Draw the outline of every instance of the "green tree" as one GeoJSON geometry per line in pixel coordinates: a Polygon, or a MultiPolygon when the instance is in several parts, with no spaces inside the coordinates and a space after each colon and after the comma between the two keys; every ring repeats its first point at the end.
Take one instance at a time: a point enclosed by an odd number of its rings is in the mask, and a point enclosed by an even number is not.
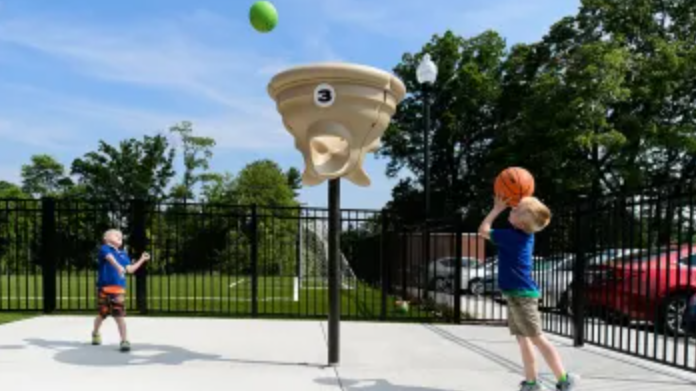
{"type": "Polygon", "coordinates": [[[203,183],[201,193],[203,201],[209,203],[234,203],[232,192],[234,185],[234,175],[228,172],[227,173],[210,175],[209,179],[203,183]]]}
{"type": "MultiPolygon", "coordinates": [[[[140,140],[133,138],[121,141],[116,147],[101,140],[97,151],[87,153],[81,158],[75,159],[72,165],[72,174],[78,178],[78,193],[82,198],[69,205],[72,213],[64,213],[57,223],[60,240],[71,245],[62,247],[66,253],[59,255],[64,268],[76,268],[93,267],[93,252],[97,247],[101,233],[107,228],[116,227],[122,229],[127,235],[131,230],[134,216],[131,208],[133,200],[143,200],[152,203],[165,199],[168,184],[175,174],[173,167],[175,151],[169,147],[166,137],[162,135],[145,136],[140,140]]],[[[149,213],[148,227],[157,215],[149,213]]]]}
{"type": "Polygon", "coordinates": [[[183,205],[172,206],[167,211],[166,223],[169,228],[166,237],[181,244],[172,266],[179,272],[214,268],[240,274],[249,273],[251,262],[251,206],[256,204],[258,221],[257,230],[259,258],[259,273],[274,275],[292,273],[295,259],[293,249],[296,241],[298,209],[288,178],[278,164],[269,160],[260,160],[248,164],[235,176],[230,173],[220,174],[203,184],[202,199],[205,203],[200,205],[190,205],[185,213],[181,213],[183,205]]]}
{"type": "MultiPolygon", "coordinates": [[[[246,165],[240,172],[232,183],[232,187],[227,194],[236,204],[244,206],[258,205],[258,219],[257,232],[259,243],[259,259],[260,273],[271,275],[289,274],[294,271],[295,254],[293,250],[297,234],[297,225],[299,214],[298,203],[294,197],[293,190],[288,182],[287,177],[278,164],[270,160],[259,160],[246,165]]],[[[241,243],[245,249],[243,253],[250,253],[247,247],[250,242],[250,232],[243,230],[244,238],[231,238],[241,243]]]]}
{"type": "Polygon", "coordinates": [[[258,160],[249,164],[242,169],[236,178],[233,184],[233,188],[230,193],[236,203],[243,205],[250,205],[255,204],[263,206],[297,206],[298,204],[294,197],[293,189],[288,182],[288,179],[278,164],[270,160],[258,160]]]}
{"type": "Polygon", "coordinates": [[[460,207],[473,197],[477,185],[483,181],[479,172],[486,163],[490,143],[497,129],[497,105],[501,91],[501,81],[506,43],[497,33],[489,31],[470,39],[464,39],[448,31],[442,36],[436,35],[417,53],[404,55],[401,62],[394,68],[394,72],[403,80],[410,94],[403,101],[383,139],[385,145],[378,154],[389,159],[387,173],[389,177],[402,177],[394,192],[394,202],[388,206],[393,209],[398,207],[399,213],[393,213],[411,221],[422,218],[422,188],[424,168],[424,101],[426,94],[431,97],[431,130],[428,135],[431,151],[430,167],[431,209],[434,216],[441,216],[460,207]],[[438,81],[431,87],[420,86],[416,78],[416,69],[424,53],[429,53],[439,68],[438,81]],[[404,172],[412,173],[415,178],[403,178],[404,172]]]}
{"type": "Polygon", "coordinates": [[[31,156],[31,163],[22,166],[21,174],[22,176],[22,189],[25,193],[40,197],[51,196],[57,196],[69,190],[73,184],[71,179],[65,175],[65,167],[51,156],[44,154],[31,156]]]}
{"type": "Polygon", "coordinates": [[[601,41],[577,45],[574,40],[576,35],[571,20],[564,20],[554,26],[541,43],[516,46],[507,61],[503,95],[500,104],[500,129],[494,142],[486,176],[493,177],[506,166],[523,165],[536,175],[538,192],[547,195],[562,195],[569,191],[592,188],[596,195],[603,189],[616,188],[616,163],[627,138],[609,118],[615,105],[631,96],[625,83],[630,60],[628,53],[616,43],[601,41]]]}
{"type": "Polygon", "coordinates": [[[30,195],[23,192],[21,187],[6,181],[0,181],[0,271],[3,275],[24,272],[33,273],[32,264],[37,262],[37,258],[39,223],[34,211],[40,207],[39,201],[32,199],[30,195]]]}
{"type": "Polygon", "coordinates": [[[614,120],[632,136],[631,144],[632,150],[626,152],[625,165],[630,174],[627,178],[626,187],[661,184],[694,175],[696,171],[696,118],[693,108],[696,97],[696,46],[693,39],[696,30],[693,16],[696,11],[696,3],[675,0],[640,0],[630,7],[621,6],[616,0],[584,1],[577,18],[581,33],[594,41],[609,36],[631,54],[632,65],[629,74],[631,97],[615,107],[614,120]]]}
{"type": "MultiPolygon", "coordinates": [[[[696,3],[677,0],[638,0],[630,4],[617,0],[584,0],[578,14],[557,21],[539,42],[513,46],[508,54],[495,33],[489,32],[468,40],[449,33],[435,37],[416,55],[406,53],[395,71],[404,81],[411,94],[403,103],[385,137],[385,147],[380,154],[389,158],[388,175],[403,178],[394,189],[389,208],[399,212],[393,214],[415,221],[422,217],[413,211],[422,210],[421,185],[423,181],[423,89],[415,80],[415,69],[423,52],[430,53],[442,72],[432,90],[431,179],[433,205],[450,209],[464,206],[470,221],[476,221],[490,202],[493,178],[505,167],[513,165],[524,166],[532,171],[537,181],[537,193],[544,199],[559,202],[578,193],[597,195],[618,192],[626,194],[639,187],[658,185],[696,176],[696,44],[694,40],[696,3]]],[[[667,208],[661,212],[662,219],[673,218],[675,210],[667,208]]],[[[664,228],[663,240],[670,229],[664,228]]]]}
{"type": "Polygon", "coordinates": [[[5,181],[0,181],[0,199],[21,199],[30,197],[22,190],[22,188],[12,183],[5,181]]]}
{"type": "Polygon", "coordinates": [[[299,191],[302,187],[302,180],[300,171],[296,167],[292,167],[287,170],[286,175],[288,184],[293,191],[293,194],[295,198],[299,196],[299,191]]]}
{"type": "Polygon", "coordinates": [[[132,199],[155,200],[160,200],[164,198],[167,186],[175,174],[173,167],[175,151],[169,147],[166,137],[158,135],[156,136],[144,136],[142,140],[132,138],[120,142],[118,146],[113,146],[103,141],[99,143],[98,151],[88,153],[74,161],[72,165],[72,174],[78,176],[78,183],[82,185],[88,199],[106,201],[122,204],[132,199]]]}
{"type": "Polygon", "coordinates": [[[193,136],[193,127],[190,122],[185,121],[170,128],[170,132],[178,135],[181,141],[183,158],[184,170],[182,183],[175,186],[172,190],[172,196],[175,200],[185,202],[188,200],[195,199],[194,187],[201,182],[207,182],[215,179],[215,177],[206,172],[209,168],[209,162],[213,155],[212,149],[215,145],[215,140],[211,138],[198,136],[193,136]]]}

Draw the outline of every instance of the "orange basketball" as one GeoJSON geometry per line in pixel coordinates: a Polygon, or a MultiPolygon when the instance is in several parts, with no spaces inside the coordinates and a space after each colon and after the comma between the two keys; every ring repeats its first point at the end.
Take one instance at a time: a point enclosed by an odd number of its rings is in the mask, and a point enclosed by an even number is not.
{"type": "Polygon", "coordinates": [[[534,195],[535,185],[534,179],[530,172],[521,167],[511,167],[502,171],[497,177],[495,181],[494,188],[495,194],[501,197],[508,199],[508,204],[513,207],[519,204],[519,203],[522,198],[534,195]]]}

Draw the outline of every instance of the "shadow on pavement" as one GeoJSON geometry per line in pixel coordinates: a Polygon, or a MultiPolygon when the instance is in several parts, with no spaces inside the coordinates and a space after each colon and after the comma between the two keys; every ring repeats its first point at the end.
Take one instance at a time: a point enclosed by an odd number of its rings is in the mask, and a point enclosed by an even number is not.
{"type": "Polygon", "coordinates": [[[200,353],[176,346],[151,344],[135,344],[131,352],[123,353],[119,351],[117,346],[95,346],[85,343],[70,341],[53,341],[41,339],[29,339],[25,340],[29,345],[51,350],[55,352],[54,360],[68,365],[89,366],[132,366],[155,365],[181,365],[187,362],[199,361],[216,362],[232,364],[260,365],[298,367],[324,368],[324,365],[296,362],[286,362],[225,358],[219,355],[200,353]]]}
{"type": "Polygon", "coordinates": [[[443,389],[426,387],[414,386],[397,385],[383,379],[363,379],[365,380],[351,379],[322,378],[315,380],[317,384],[339,386],[344,390],[355,390],[378,391],[395,391],[399,390],[404,391],[455,391],[451,389],[443,389]]]}
{"type": "MultiPolygon", "coordinates": [[[[652,384],[687,385],[696,385],[696,382],[688,378],[640,364],[608,355],[604,355],[599,352],[588,350],[583,350],[583,353],[589,353],[606,359],[633,366],[652,373],[670,377],[672,380],[649,379],[639,378],[631,378],[616,376],[597,376],[590,374],[579,374],[583,379],[610,380],[629,383],[652,384]]],[[[461,347],[478,354],[491,361],[512,372],[516,372],[522,375],[524,371],[523,367],[511,360],[474,343],[470,340],[466,340],[442,328],[432,325],[425,325],[424,327],[439,336],[461,347]]],[[[542,375],[541,383],[552,389],[555,385],[553,379],[545,379],[542,375]]]]}

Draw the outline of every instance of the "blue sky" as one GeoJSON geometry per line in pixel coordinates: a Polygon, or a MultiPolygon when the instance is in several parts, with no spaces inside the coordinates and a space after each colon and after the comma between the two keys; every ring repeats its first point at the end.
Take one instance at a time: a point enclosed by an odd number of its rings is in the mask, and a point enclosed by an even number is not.
{"type": "MultiPolygon", "coordinates": [[[[576,11],[580,0],[280,0],[273,1],[280,14],[279,26],[270,34],[255,33],[247,23],[251,0],[0,0],[0,179],[18,182],[20,167],[35,153],[50,153],[68,167],[74,158],[95,149],[100,138],[114,144],[122,139],[163,131],[176,122],[191,120],[198,134],[214,137],[218,143],[212,163],[212,170],[236,172],[252,159],[271,158],[286,168],[292,166],[303,169],[303,162],[265,90],[269,80],[277,72],[289,66],[317,61],[344,61],[365,64],[391,71],[405,52],[416,52],[432,35],[450,29],[467,37],[491,28],[499,31],[510,43],[537,41],[555,21],[576,11]]],[[[365,166],[374,183],[369,189],[359,188],[344,180],[341,205],[348,208],[379,208],[389,200],[394,181],[385,178],[386,160],[369,157],[365,166]]],[[[326,185],[303,189],[300,200],[316,206],[326,206],[326,185]]]]}

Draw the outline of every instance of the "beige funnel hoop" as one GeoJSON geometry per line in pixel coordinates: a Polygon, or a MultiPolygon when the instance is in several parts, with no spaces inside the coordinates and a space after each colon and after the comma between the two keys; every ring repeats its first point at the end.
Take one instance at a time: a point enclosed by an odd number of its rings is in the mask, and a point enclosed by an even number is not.
{"type": "Polygon", "coordinates": [[[273,78],[268,87],[269,94],[276,103],[286,128],[294,137],[296,148],[303,154],[305,165],[303,184],[310,186],[317,185],[328,179],[344,177],[360,186],[369,186],[370,180],[362,167],[365,153],[374,152],[379,147],[380,139],[406,92],[403,83],[393,75],[375,68],[353,64],[337,63],[322,63],[296,67],[280,73],[273,78]]]}

